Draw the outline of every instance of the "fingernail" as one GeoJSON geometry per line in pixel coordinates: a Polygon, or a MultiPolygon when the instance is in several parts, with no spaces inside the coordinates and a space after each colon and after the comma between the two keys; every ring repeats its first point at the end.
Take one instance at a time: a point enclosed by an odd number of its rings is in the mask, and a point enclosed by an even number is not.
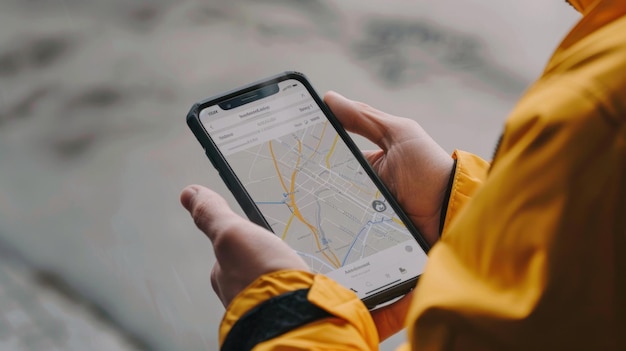
{"type": "Polygon", "coordinates": [[[336,92],[332,90],[328,90],[330,91],[327,91],[324,95],[325,98],[332,95],[337,96],[342,96],[336,92]]]}
{"type": "Polygon", "coordinates": [[[343,95],[335,91],[330,90],[332,91],[329,92],[336,96],[341,98],[346,99],[343,95]]]}
{"type": "Polygon", "coordinates": [[[194,196],[198,193],[198,189],[194,186],[186,186],[181,193],[181,204],[188,210],[190,209],[191,203],[194,196]]]}

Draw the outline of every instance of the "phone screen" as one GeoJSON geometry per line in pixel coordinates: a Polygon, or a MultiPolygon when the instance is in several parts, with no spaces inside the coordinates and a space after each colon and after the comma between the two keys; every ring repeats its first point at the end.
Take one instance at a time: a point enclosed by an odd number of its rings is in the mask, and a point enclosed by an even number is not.
{"type": "Polygon", "coordinates": [[[279,82],[266,97],[234,107],[227,102],[205,107],[199,114],[202,125],[275,234],[290,245],[308,264],[312,271],[325,274],[352,290],[362,299],[409,280],[415,280],[423,271],[427,258],[426,254],[337,132],[304,85],[296,79],[288,79],[279,82]]]}

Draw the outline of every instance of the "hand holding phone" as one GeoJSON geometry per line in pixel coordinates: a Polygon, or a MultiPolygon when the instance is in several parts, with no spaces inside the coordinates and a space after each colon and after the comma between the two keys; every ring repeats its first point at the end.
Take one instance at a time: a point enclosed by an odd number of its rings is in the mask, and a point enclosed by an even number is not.
{"type": "Polygon", "coordinates": [[[375,143],[381,149],[363,151],[364,156],[412,221],[431,247],[438,240],[440,231],[442,206],[454,163],[449,154],[434,141],[418,123],[410,119],[391,115],[360,102],[350,100],[334,92],[328,92],[324,97],[324,101],[330,108],[346,130],[362,136],[375,143]]]}
{"type": "Polygon", "coordinates": [[[234,297],[246,287],[262,275],[281,270],[309,270],[305,262],[290,248],[276,236],[264,229],[242,218],[231,210],[225,200],[218,194],[209,189],[195,185],[185,188],[181,196],[181,203],[192,215],[199,229],[203,231],[211,241],[215,252],[216,261],[211,274],[211,281],[213,288],[224,306],[228,306],[234,297]]]}
{"type": "MultiPolygon", "coordinates": [[[[413,287],[425,264],[427,245],[411,221],[385,187],[329,109],[325,106],[304,77],[295,73],[286,73],[208,100],[194,106],[188,117],[188,122],[212,162],[250,219],[273,232],[291,246],[313,271],[328,275],[356,293],[370,307],[405,293],[413,287]]],[[[368,154],[381,160],[381,155],[368,154]]]]}
{"type": "MultiPolygon", "coordinates": [[[[228,306],[234,297],[239,294],[242,290],[262,275],[281,270],[301,270],[308,271],[306,264],[294,251],[272,233],[263,229],[240,217],[232,211],[222,197],[218,194],[202,186],[194,185],[184,189],[181,195],[181,201],[183,205],[194,217],[198,226],[211,240],[217,260],[211,272],[211,283],[213,288],[224,307],[228,306]]],[[[377,329],[380,342],[396,333],[404,327],[404,323],[412,295],[410,294],[390,305],[374,310],[371,314],[377,329]]]]}

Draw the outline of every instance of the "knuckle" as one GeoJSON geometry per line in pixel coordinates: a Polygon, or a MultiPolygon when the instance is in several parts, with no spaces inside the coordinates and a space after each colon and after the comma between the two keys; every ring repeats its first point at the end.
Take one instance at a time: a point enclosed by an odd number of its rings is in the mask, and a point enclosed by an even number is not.
{"type": "Polygon", "coordinates": [[[213,268],[210,275],[210,280],[212,288],[218,295],[220,294],[218,280],[217,275],[218,277],[218,270],[217,265],[213,267],[213,268]]]}
{"type": "Polygon", "coordinates": [[[192,217],[197,227],[202,230],[208,229],[207,227],[211,224],[211,213],[209,204],[205,201],[201,201],[194,204],[192,211],[192,217]]]}
{"type": "Polygon", "coordinates": [[[219,223],[213,222],[206,231],[206,234],[211,238],[213,246],[216,252],[229,251],[234,244],[236,247],[237,235],[243,231],[241,224],[234,219],[230,220],[224,218],[219,220],[219,223]]]}
{"type": "Polygon", "coordinates": [[[206,203],[201,203],[195,208],[192,215],[195,224],[211,241],[216,252],[222,251],[229,248],[231,243],[236,235],[232,235],[242,231],[242,219],[229,213],[219,212],[221,213],[216,213],[217,209],[206,203]]]}

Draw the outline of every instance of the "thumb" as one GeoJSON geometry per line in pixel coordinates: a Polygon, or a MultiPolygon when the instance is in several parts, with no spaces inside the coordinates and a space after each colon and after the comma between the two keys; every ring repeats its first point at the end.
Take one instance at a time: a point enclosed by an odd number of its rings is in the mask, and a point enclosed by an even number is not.
{"type": "Polygon", "coordinates": [[[348,99],[337,93],[330,91],[323,96],[325,102],[346,130],[353,132],[362,136],[374,143],[382,149],[387,150],[396,129],[396,125],[400,118],[388,114],[372,107],[366,104],[348,99]]]}
{"type": "Polygon", "coordinates": [[[190,213],[197,227],[208,236],[211,241],[214,242],[218,234],[223,232],[222,227],[232,222],[232,219],[237,219],[239,218],[230,208],[225,199],[210,189],[197,185],[190,185],[181,191],[180,199],[181,203],[190,213]]]}

